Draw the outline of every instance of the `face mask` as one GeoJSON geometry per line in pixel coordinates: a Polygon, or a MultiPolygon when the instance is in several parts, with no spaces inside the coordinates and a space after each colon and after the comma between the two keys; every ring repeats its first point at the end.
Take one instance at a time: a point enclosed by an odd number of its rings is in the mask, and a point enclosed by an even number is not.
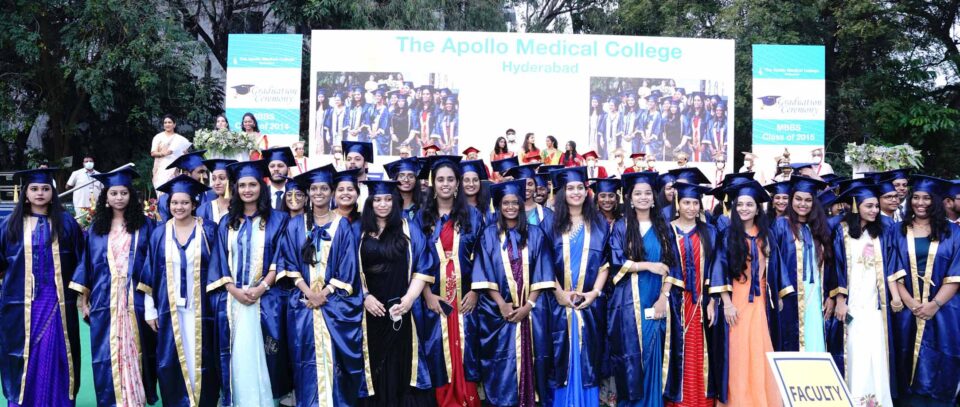
{"type": "Polygon", "coordinates": [[[84,168],[88,170],[92,170],[94,167],[94,162],[85,162],[84,164],[84,168]]]}

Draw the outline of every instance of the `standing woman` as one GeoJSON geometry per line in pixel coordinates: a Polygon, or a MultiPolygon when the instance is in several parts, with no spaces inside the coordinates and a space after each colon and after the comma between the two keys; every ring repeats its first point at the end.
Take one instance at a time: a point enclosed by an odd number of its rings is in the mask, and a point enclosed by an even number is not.
{"type": "Polygon", "coordinates": [[[484,215],[484,219],[494,211],[490,201],[489,182],[489,176],[487,168],[481,159],[472,161],[462,161],[460,164],[463,174],[463,190],[467,204],[477,209],[480,213],[484,215]]]}
{"type": "Polygon", "coordinates": [[[216,346],[215,310],[203,287],[207,279],[212,249],[215,244],[216,225],[194,216],[198,196],[208,188],[187,175],[181,175],[160,187],[166,194],[163,199],[169,199],[172,218],[154,229],[150,237],[147,262],[137,288],[145,294],[145,321],[157,334],[157,374],[161,398],[164,404],[170,406],[197,406],[216,405],[221,389],[218,373],[219,353],[216,346]]]}
{"type": "MultiPolygon", "coordinates": [[[[891,389],[895,388],[897,380],[891,378],[895,372],[890,363],[888,350],[894,348],[891,324],[894,314],[887,311],[891,292],[887,291],[885,270],[896,266],[895,252],[891,248],[880,214],[879,188],[875,186],[862,186],[852,188],[841,195],[838,201],[852,204],[851,212],[845,213],[841,229],[843,238],[834,240],[838,273],[841,284],[836,291],[835,325],[844,324],[838,331],[838,341],[829,343],[838,365],[844,374],[852,397],[860,407],[872,400],[883,406],[893,405],[891,389]]],[[[890,282],[889,287],[897,291],[896,283],[890,282]]],[[[902,301],[898,301],[898,307],[902,309],[902,301]]]]}
{"type": "Polygon", "coordinates": [[[261,134],[258,126],[258,122],[253,113],[247,112],[242,117],[242,121],[241,123],[243,132],[255,143],[255,149],[250,152],[249,159],[252,160],[259,160],[261,157],[261,151],[270,148],[266,134],[261,134]]]}
{"type": "Polygon", "coordinates": [[[384,168],[389,178],[397,182],[397,187],[402,199],[401,205],[402,211],[402,216],[409,221],[412,221],[419,210],[421,200],[421,191],[418,178],[421,168],[420,162],[415,156],[398,160],[390,163],[384,164],[384,168]]]}
{"type": "Polygon", "coordinates": [[[786,215],[776,220],[771,229],[771,240],[779,252],[779,259],[770,274],[778,279],[778,319],[780,327],[779,346],[775,343],[775,349],[779,351],[825,352],[825,321],[833,314],[833,301],[829,299],[829,294],[838,287],[838,277],[834,262],[833,239],[840,239],[843,235],[841,231],[830,230],[825,212],[816,197],[817,192],[827,184],[811,178],[793,176],[791,180],[790,204],[787,208],[786,215]]]}
{"type": "Polygon", "coordinates": [[[724,359],[718,351],[713,361],[719,369],[716,376],[727,379],[727,385],[717,388],[718,399],[730,406],[779,407],[781,403],[778,389],[771,370],[767,363],[766,354],[773,351],[773,345],[768,317],[772,315],[768,300],[776,292],[769,284],[768,271],[776,260],[776,247],[769,244],[769,221],[761,206],[770,200],[768,194],[758,182],[751,180],[729,186],[724,192],[732,201],[735,211],[730,220],[730,224],[717,241],[716,254],[712,269],[710,294],[722,298],[723,315],[714,315],[714,324],[726,332],[726,336],[715,337],[712,349],[726,350],[727,355],[724,359]]]}
{"type": "Polygon", "coordinates": [[[431,373],[444,368],[435,358],[428,358],[427,347],[429,341],[438,341],[438,337],[425,338],[422,333],[434,331],[434,327],[427,325],[427,313],[443,313],[440,303],[421,300],[421,293],[436,281],[437,267],[436,258],[430,254],[426,240],[419,229],[410,225],[401,215],[400,198],[394,181],[371,181],[363,182],[370,190],[362,215],[362,236],[358,249],[365,312],[362,319],[363,335],[364,374],[361,384],[359,405],[364,406],[432,406],[436,404],[431,373]]]}
{"type": "Polygon", "coordinates": [[[703,221],[703,212],[701,206],[703,196],[710,188],[677,181],[674,185],[677,217],[670,225],[676,237],[676,245],[682,277],[678,279],[669,276],[666,280],[677,287],[681,294],[674,299],[679,316],[675,324],[671,325],[671,335],[678,334],[677,341],[682,346],[670,348],[670,361],[678,360],[679,364],[671,363],[665,397],[670,401],[670,406],[714,406],[720,390],[725,388],[720,372],[714,367],[717,358],[722,359],[722,353],[710,349],[717,331],[712,328],[716,315],[715,301],[708,293],[711,270],[717,245],[716,230],[713,226],[703,221]]]}
{"type": "Polygon", "coordinates": [[[575,142],[571,140],[566,143],[566,148],[560,159],[558,164],[567,167],[571,167],[580,166],[584,165],[584,160],[582,156],[577,152],[577,147],[575,142]]]}
{"type": "Polygon", "coordinates": [[[765,188],[769,193],[771,198],[771,202],[768,206],[767,213],[767,217],[772,223],[778,218],[784,216],[790,201],[790,193],[791,183],[788,181],[782,181],[766,185],[765,188]]]}
{"type": "Polygon", "coordinates": [[[17,202],[11,214],[0,223],[0,268],[2,283],[0,294],[0,320],[5,331],[0,336],[0,346],[5,360],[0,366],[4,395],[10,406],[73,406],[80,383],[80,349],[75,292],[66,290],[83,253],[83,235],[79,226],[60,204],[54,185],[53,175],[58,169],[37,169],[15,172],[15,179],[25,198],[17,202]]]}
{"type": "Polygon", "coordinates": [[[553,345],[552,334],[549,330],[551,310],[545,297],[541,299],[540,291],[554,288],[553,253],[541,228],[526,224],[524,212],[524,204],[526,183],[521,179],[494,184],[491,189],[497,213],[496,222],[484,228],[474,265],[472,289],[486,290],[479,300],[477,313],[480,325],[480,343],[479,347],[480,375],[489,405],[531,407],[536,405],[537,397],[546,406],[552,393],[547,376],[553,369],[553,345]]]}
{"type": "Polygon", "coordinates": [[[528,164],[532,162],[532,159],[528,159],[527,156],[530,152],[537,153],[539,157],[540,150],[535,145],[535,133],[526,133],[522,147],[523,154],[521,160],[523,164],[528,164]]]}
{"type": "Polygon", "coordinates": [[[436,282],[422,293],[428,304],[439,301],[447,305],[449,313],[439,314],[425,313],[432,320],[428,324],[437,328],[433,335],[442,339],[429,352],[444,361],[445,368],[431,373],[436,389],[436,397],[438,406],[480,406],[480,400],[475,382],[479,381],[476,350],[479,345],[478,328],[474,312],[479,294],[472,290],[473,258],[483,223],[480,212],[466,203],[459,164],[461,156],[434,156],[426,161],[430,167],[431,198],[424,201],[424,207],[415,219],[414,226],[420,228],[425,237],[428,249],[441,259],[436,282]]]}
{"type": "Polygon", "coordinates": [[[551,231],[553,243],[554,258],[553,269],[557,271],[554,295],[558,306],[554,321],[553,333],[561,339],[554,342],[555,373],[554,378],[557,386],[554,396],[554,406],[598,406],[600,400],[599,389],[603,379],[602,366],[605,344],[603,327],[606,319],[604,304],[597,300],[602,294],[608,275],[606,264],[607,242],[610,229],[593,204],[588,201],[586,167],[572,167],[551,172],[556,193],[555,202],[555,220],[551,231]]]}
{"type": "Polygon", "coordinates": [[[354,169],[337,172],[334,176],[333,181],[334,190],[333,195],[335,212],[340,216],[347,218],[355,232],[355,237],[360,238],[361,220],[358,202],[360,188],[358,179],[362,171],[361,169],[354,169]]]}
{"type": "Polygon", "coordinates": [[[614,178],[605,178],[603,179],[590,179],[590,186],[594,193],[596,209],[608,225],[608,230],[612,231],[613,226],[623,215],[623,204],[619,194],[621,187],[621,180],[614,178]]]}
{"type": "Polygon", "coordinates": [[[560,159],[562,155],[561,151],[558,148],[558,143],[556,138],[549,134],[546,138],[546,148],[541,151],[542,157],[541,162],[545,165],[557,165],[560,163],[560,159]]]}
{"type": "Polygon", "coordinates": [[[152,224],[144,216],[142,202],[133,186],[133,179],[140,177],[134,170],[127,168],[118,171],[92,176],[103,184],[105,191],[98,200],[91,230],[87,236],[83,258],[69,287],[81,294],[80,302],[84,317],[90,322],[95,385],[98,406],[141,406],[157,402],[155,360],[156,337],[144,320],[144,295],[137,288],[146,259],[152,224]]]}
{"type": "Polygon", "coordinates": [[[290,217],[281,246],[279,263],[282,285],[296,287],[300,294],[289,296],[286,309],[287,338],[292,360],[297,404],[301,406],[356,406],[362,372],[361,331],[362,304],[356,242],[349,220],[328,210],[334,173],[332,164],[300,174],[294,181],[308,192],[312,206],[304,214],[290,217]]]}
{"type": "Polygon", "coordinates": [[[230,196],[231,198],[228,175],[226,167],[238,161],[229,159],[213,159],[203,161],[204,166],[210,171],[210,184],[211,190],[216,194],[216,199],[210,200],[201,204],[197,211],[197,216],[203,218],[214,225],[218,225],[220,220],[229,210],[230,196]]]}
{"type": "Polygon", "coordinates": [[[663,392],[669,352],[665,347],[675,347],[671,341],[677,339],[668,328],[671,320],[678,315],[669,302],[673,286],[666,278],[682,279],[674,247],[674,235],[655,204],[655,192],[658,176],[657,172],[636,172],[623,175],[623,193],[627,202],[624,218],[615,223],[610,239],[610,270],[617,270],[612,280],[614,287],[608,306],[607,336],[611,354],[612,373],[615,378],[619,406],[664,406],[663,392]]]}
{"type": "Polygon", "coordinates": [[[214,247],[211,268],[205,289],[217,311],[217,338],[221,359],[221,372],[222,399],[224,403],[246,406],[273,406],[274,400],[290,392],[291,381],[286,375],[287,362],[286,345],[281,332],[282,317],[279,290],[271,290],[277,273],[275,256],[288,218],[284,212],[272,211],[268,187],[263,181],[267,176],[266,163],[262,160],[231,164],[227,168],[232,186],[230,209],[217,228],[217,243],[214,247]]]}
{"type": "Polygon", "coordinates": [[[176,126],[176,122],[172,115],[166,114],[162,119],[163,131],[155,135],[152,140],[150,154],[154,159],[154,164],[152,172],[152,184],[155,189],[175,176],[176,170],[167,167],[175,160],[185,153],[191,145],[190,141],[175,132],[176,126]]]}
{"type": "Polygon", "coordinates": [[[887,267],[887,281],[896,282],[899,296],[892,296],[891,307],[895,313],[895,333],[892,368],[897,369],[897,405],[912,406],[952,406],[960,383],[960,343],[957,339],[957,322],[960,318],[960,304],[955,297],[960,281],[960,229],[947,221],[942,201],[950,182],[931,177],[916,175],[911,177],[911,190],[908,195],[906,215],[902,223],[891,228],[887,235],[898,258],[895,267],[887,267]]]}

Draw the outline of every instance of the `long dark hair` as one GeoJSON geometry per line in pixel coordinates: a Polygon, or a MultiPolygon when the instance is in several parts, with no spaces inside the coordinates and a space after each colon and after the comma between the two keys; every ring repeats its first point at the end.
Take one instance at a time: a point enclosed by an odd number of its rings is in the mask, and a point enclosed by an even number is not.
{"type": "Polygon", "coordinates": [[[553,148],[558,149],[559,149],[558,141],[557,140],[554,136],[550,135],[546,136],[547,141],[548,139],[553,144],[553,148]]]}
{"type": "MultiPolygon", "coordinates": [[[[698,216],[695,217],[695,227],[699,235],[702,248],[702,253],[712,253],[713,247],[707,238],[708,234],[708,224],[702,220],[705,211],[701,200],[697,199],[699,206],[698,216]]],[[[674,218],[679,220],[680,212],[679,205],[674,208],[674,218]]]]}
{"type": "MultiPolygon", "coordinates": [[[[558,188],[554,196],[554,221],[552,227],[554,236],[560,236],[569,231],[572,226],[571,218],[568,204],[566,202],[566,195],[565,188],[558,188]]],[[[589,196],[587,196],[582,206],[582,215],[584,226],[588,230],[592,227],[592,223],[598,220],[598,210],[595,205],[591,204],[589,196]]]]}
{"type": "MultiPolygon", "coordinates": [[[[244,203],[240,197],[238,185],[239,180],[230,183],[231,193],[231,198],[228,211],[228,225],[230,229],[236,230],[240,229],[241,221],[244,217],[244,203]]],[[[257,215],[261,217],[260,228],[263,229],[268,221],[273,210],[269,193],[269,188],[261,178],[255,178],[260,186],[260,193],[257,202],[257,215]]]]}
{"type": "MultiPolygon", "coordinates": [[[[520,236],[519,244],[520,248],[515,248],[519,252],[522,248],[526,247],[526,245],[528,234],[528,225],[526,219],[525,207],[521,201],[517,218],[517,224],[516,229],[520,236]]],[[[501,208],[496,208],[497,220],[498,234],[506,233],[509,228],[506,223],[506,219],[503,214],[501,208]]]]}
{"type": "MultiPolygon", "coordinates": [[[[23,221],[28,215],[32,215],[29,202],[27,204],[26,191],[29,184],[23,186],[22,197],[16,204],[13,210],[6,220],[8,242],[16,242],[21,240],[21,238],[30,238],[22,236],[23,228],[23,221]]],[[[51,184],[52,194],[51,200],[48,204],[47,218],[50,225],[51,237],[51,241],[64,232],[62,219],[65,212],[58,195],[56,187],[51,184]]]]}
{"type": "Polygon", "coordinates": [[[243,127],[243,119],[250,117],[253,122],[253,130],[256,132],[260,132],[258,125],[258,122],[253,113],[249,112],[247,112],[242,116],[241,123],[241,128],[242,132],[247,130],[243,127]]]}
{"type": "MultiPolygon", "coordinates": [[[[311,240],[307,237],[300,251],[301,257],[304,261],[306,263],[310,265],[315,265],[319,262],[315,259],[316,249],[313,245],[311,240]]],[[[314,220],[314,207],[309,196],[308,196],[304,206],[305,231],[309,233],[312,231],[315,225],[314,220]]],[[[331,205],[333,200],[332,197],[333,192],[331,190],[331,205]]],[[[327,209],[333,211],[329,208],[329,204],[327,209]]]]}
{"type": "MultiPolygon", "coordinates": [[[[625,198],[625,204],[624,213],[626,221],[626,254],[627,258],[637,261],[642,261],[646,259],[643,241],[635,209],[632,202],[629,198],[632,194],[632,187],[625,198]]],[[[649,215],[652,225],[652,227],[661,246],[661,262],[671,267],[674,262],[674,244],[669,237],[670,231],[666,221],[663,218],[661,211],[658,207],[654,206],[649,209],[649,215]]]]}
{"type": "MultiPolygon", "coordinates": [[[[807,217],[806,224],[809,228],[814,241],[814,245],[818,256],[818,262],[821,266],[832,263],[833,259],[833,251],[831,233],[827,223],[827,217],[823,208],[818,199],[814,196],[812,200],[811,210],[807,217]]],[[[800,225],[799,216],[793,209],[793,199],[795,198],[796,192],[790,194],[790,200],[785,213],[795,240],[800,238],[800,225]]]]}
{"type": "Polygon", "coordinates": [[[530,142],[528,143],[529,138],[535,134],[533,133],[527,133],[524,137],[523,148],[524,153],[528,153],[531,151],[535,150],[539,150],[535,145],[535,140],[534,142],[530,142]]]}
{"type": "MultiPolygon", "coordinates": [[[[123,212],[123,216],[127,233],[132,234],[139,230],[147,220],[143,211],[143,204],[136,189],[124,186],[129,192],[129,201],[123,212]]],[[[96,209],[92,221],[92,230],[95,235],[106,235],[110,233],[113,216],[113,209],[106,207],[106,202],[109,189],[101,192],[96,203],[96,209]]]]}
{"type": "MultiPolygon", "coordinates": [[[[359,211],[359,207],[361,204],[359,201],[359,193],[360,191],[358,183],[353,181],[346,181],[352,183],[354,187],[358,194],[358,199],[353,206],[348,218],[351,222],[352,221],[359,219],[360,212],[359,211]]],[[[333,210],[338,210],[338,205],[336,202],[336,189],[339,182],[338,182],[331,186],[333,188],[332,192],[331,205],[333,210]]],[[[401,200],[402,203],[402,197],[401,200]]]]}
{"type": "Polygon", "coordinates": [[[859,239],[865,230],[871,238],[876,238],[883,234],[884,227],[879,214],[875,220],[871,222],[868,222],[864,228],[861,227],[861,217],[859,213],[854,213],[852,210],[843,215],[843,221],[847,226],[849,236],[854,239],[859,239]]]}
{"type": "MultiPolygon", "coordinates": [[[[613,212],[614,216],[614,220],[617,220],[623,217],[623,211],[625,206],[624,203],[618,200],[615,205],[613,212]]],[[[605,216],[600,208],[599,201],[599,193],[597,193],[593,195],[594,197],[594,205],[596,206],[597,212],[600,216],[605,216]]]]}
{"type": "MultiPolygon", "coordinates": [[[[930,236],[931,241],[938,241],[950,237],[951,233],[943,203],[943,198],[936,194],[930,193],[932,202],[929,211],[929,215],[931,231],[930,236]]],[[[913,225],[914,217],[914,212],[912,206],[912,198],[915,192],[911,190],[907,197],[906,212],[903,222],[901,224],[901,233],[906,235],[908,228],[913,225]]]]}
{"type": "MultiPolygon", "coordinates": [[[[766,211],[767,212],[767,216],[772,224],[778,216],[777,214],[776,207],[774,203],[775,196],[779,194],[775,194],[771,196],[771,200],[768,205],[768,207],[766,211]]],[[[788,203],[788,208],[790,205],[788,201],[788,203]]]]}
{"type": "MultiPolygon", "coordinates": [[[[733,213],[730,217],[730,224],[727,229],[725,238],[726,248],[728,259],[726,274],[734,281],[744,282],[747,278],[746,271],[747,262],[756,260],[750,258],[750,250],[746,242],[747,237],[743,222],[740,218],[739,214],[733,213]]],[[[757,239],[759,244],[763,244],[758,248],[764,251],[765,255],[770,250],[767,238],[769,231],[770,219],[762,209],[758,202],[757,207],[757,213],[754,219],[754,224],[757,228],[758,232],[757,239]]]]}
{"type": "MultiPolygon", "coordinates": [[[[448,168],[452,170],[457,181],[457,188],[453,202],[453,206],[450,213],[450,217],[454,222],[454,226],[459,229],[462,233],[471,233],[472,227],[470,220],[470,207],[466,201],[466,197],[463,191],[462,178],[462,173],[458,167],[448,162],[441,162],[431,171],[430,178],[435,185],[435,175],[440,168],[448,168]]],[[[428,189],[428,198],[423,201],[424,205],[419,214],[421,221],[421,229],[425,236],[431,236],[434,231],[435,224],[440,217],[438,210],[438,205],[434,187],[428,189]]]]}
{"type": "Polygon", "coordinates": [[[476,199],[477,203],[476,208],[482,215],[488,213],[490,208],[491,202],[491,197],[489,189],[492,182],[488,180],[481,180],[480,183],[480,187],[476,199]]]}
{"type": "Polygon", "coordinates": [[[497,138],[495,142],[494,153],[496,155],[507,153],[509,152],[507,145],[507,141],[505,137],[501,136],[497,138]],[[504,145],[504,147],[500,148],[500,142],[503,141],[504,145]]]}
{"type": "MultiPolygon", "coordinates": [[[[656,194],[656,205],[661,208],[673,207],[673,209],[671,212],[674,219],[676,218],[678,213],[675,203],[673,199],[667,199],[665,191],[666,187],[665,185],[659,189],[656,194]]],[[[674,195],[676,198],[676,191],[674,191],[674,195]]],[[[672,221],[673,219],[667,219],[667,221],[672,221]]]]}
{"type": "Polygon", "coordinates": [[[565,149],[563,156],[563,162],[573,162],[578,154],[576,149],[577,147],[575,142],[571,140],[566,143],[572,147],[568,150],[565,149]]]}
{"type": "MultiPolygon", "coordinates": [[[[382,246],[386,248],[385,258],[399,258],[402,256],[406,256],[406,252],[409,242],[402,229],[403,221],[401,205],[402,200],[398,192],[395,190],[391,193],[393,202],[390,214],[387,217],[385,226],[379,237],[382,246]]],[[[369,233],[375,233],[379,231],[379,227],[377,223],[377,217],[373,209],[373,202],[376,196],[372,194],[366,198],[361,216],[361,222],[362,238],[366,239],[369,233]]]]}

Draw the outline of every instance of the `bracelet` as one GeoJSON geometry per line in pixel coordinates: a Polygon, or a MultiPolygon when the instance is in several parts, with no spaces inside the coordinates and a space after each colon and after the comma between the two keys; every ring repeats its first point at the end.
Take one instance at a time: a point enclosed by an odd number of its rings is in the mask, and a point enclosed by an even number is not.
{"type": "Polygon", "coordinates": [[[527,300],[527,304],[531,306],[531,310],[532,309],[536,308],[536,303],[530,300],[527,300]]]}
{"type": "Polygon", "coordinates": [[[942,308],[943,305],[935,298],[932,301],[939,307],[937,308],[942,308]]]}

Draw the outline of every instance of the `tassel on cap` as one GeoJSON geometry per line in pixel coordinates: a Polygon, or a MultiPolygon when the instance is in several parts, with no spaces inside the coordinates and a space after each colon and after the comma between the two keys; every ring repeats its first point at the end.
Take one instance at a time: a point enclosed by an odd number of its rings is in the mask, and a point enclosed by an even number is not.
{"type": "Polygon", "coordinates": [[[13,194],[13,203],[18,203],[19,201],[19,185],[14,185],[13,194]]]}
{"type": "Polygon", "coordinates": [[[855,214],[859,213],[858,212],[858,208],[857,199],[858,198],[854,197],[852,199],[852,212],[855,214]]]}
{"type": "Polygon", "coordinates": [[[224,194],[224,198],[228,200],[231,198],[230,185],[228,178],[227,180],[223,181],[225,182],[224,187],[225,189],[224,194]]]}

